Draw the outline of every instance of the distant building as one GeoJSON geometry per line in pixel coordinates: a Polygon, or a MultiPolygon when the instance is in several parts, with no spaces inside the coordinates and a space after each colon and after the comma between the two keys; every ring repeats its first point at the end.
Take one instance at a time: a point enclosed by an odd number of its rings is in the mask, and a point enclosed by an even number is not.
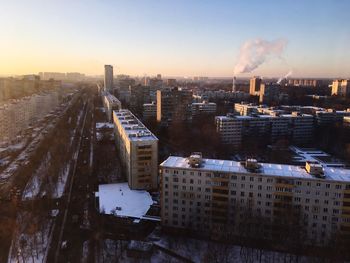
{"type": "Polygon", "coordinates": [[[177,88],[168,88],[170,89],[157,90],[157,121],[164,124],[168,124],[174,121],[187,121],[191,119],[191,109],[190,107],[192,103],[192,92],[185,90],[180,90],[177,88]]]}
{"type": "Polygon", "coordinates": [[[110,92],[112,91],[114,87],[113,82],[113,66],[109,65],[105,65],[104,68],[105,68],[104,79],[104,89],[110,92]]]}
{"type": "Polygon", "coordinates": [[[217,107],[216,103],[205,101],[201,102],[198,102],[192,103],[191,107],[192,117],[194,117],[202,115],[214,115],[216,112],[217,107]]]}
{"type": "Polygon", "coordinates": [[[143,119],[147,120],[148,119],[154,119],[155,121],[157,114],[157,106],[155,102],[154,101],[151,103],[147,103],[143,104],[143,119]]]}
{"type": "Polygon", "coordinates": [[[332,84],[332,95],[345,96],[350,96],[350,81],[347,79],[344,79],[340,80],[334,80],[332,84]]]}
{"type": "Polygon", "coordinates": [[[271,142],[275,142],[279,139],[287,139],[296,143],[306,143],[311,141],[314,128],[314,119],[312,115],[302,114],[295,112],[288,114],[270,115],[244,116],[216,116],[216,127],[221,139],[222,143],[231,145],[235,148],[239,148],[242,144],[243,138],[263,138],[267,139],[271,142]]]}
{"type": "Polygon", "coordinates": [[[288,95],[284,93],[282,93],[281,86],[278,84],[261,84],[260,88],[259,99],[259,103],[265,104],[269,104],[273,102],[279,102],[287,99],[288,95]]]}
{"type": "Polygon", "coordinates": [[[113,111],[122,109],[122,105],[120,101],[114,96],[107,91],[105,91],[102,95],[103,102],[104,106],[107,116],[109,122],[113,122],[113,111]]]}
{"type": "Polygon", "coordinates": [[[115,136],[118,154],[119,154],[124,171],[128,180],[129,187],[133,190],[150,190],[158,188],[158,139],[144,126],[142,122],[135,117],[129,110],[121,110],[117,111],[113,111],[113,118],[115,129],[115,136]]]}
{"type": "Polygon", "coordinates": [[[343,125],[346,127],[350,127],[350,116],[345,116],[347,117],[344,117],[343,121],[343,125]]]}
{"type": "Polygon", "coordinates": [[[316,79],[288,79],[288,85],[293,86],[313,87],[316,87],[320,85],[321,81],[316,79]]]}
{"type": "Polygon", "coordinates": [[[176,79],[167,79],[166,84],[168,87],[173,87],[177,86],[177,82],[176,79]]]}
{"type": "Polygon", "coordinates": [[[254,78],[250,79],[250,87],[249,91],[250,95],[251,95],[255,96],[260,94],[260,87],[262,83],[262,79],[258,77],[252,77],[254,78]]]}
{"type": "Polygon", "coordinates": [[[258,106],[252,104],[242,103],[235,103],[234,106],[234,111],[238,114],[242,116],[246,116],[250,115],[254,113],[257,113],[257,108],[258,106]]]}

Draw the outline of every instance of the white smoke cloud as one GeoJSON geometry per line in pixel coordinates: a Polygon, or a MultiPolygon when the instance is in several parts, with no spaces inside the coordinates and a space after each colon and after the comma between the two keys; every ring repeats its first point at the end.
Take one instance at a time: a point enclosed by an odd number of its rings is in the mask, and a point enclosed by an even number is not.
{"type": "Polygon", "coordinates": [[[282,54],[287,44],[287,39],[278,39],[273,41],[269,41],[261,39],[256,39],[254,40],[250,40],[244,43],[241,47],[238,62],[233,70],[235,74],[252,72],[254,70],[264,63],[267,59],[273,56],[280,57],[282,54]]]}
{"type": "Polygon", "coordinates": [[[279,78],[277,82],[279,85],[280,83],[283,79],[286,79],[293,74],[293,71],[291,70],[284,76],[279,78]]]}

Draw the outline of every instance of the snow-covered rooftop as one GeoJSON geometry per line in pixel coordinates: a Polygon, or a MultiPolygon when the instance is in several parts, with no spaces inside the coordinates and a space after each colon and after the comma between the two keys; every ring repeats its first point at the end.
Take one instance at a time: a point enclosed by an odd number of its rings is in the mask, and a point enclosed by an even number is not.
{"type": "MultiPolygon", "coordinates": [[[[189,163],[187,158],[175,156],[170,156],[159,166],[164,167],[173,168],[184,168],[201,170],[206,171],[211,171],[250,174],[250,173],[240,162],[228,160],[207,159],[203,159],[202,165],[198,168],[194,168],[190,167],[189,163]]],[[[278,164],[264,163],[260,163],[261,167],[259,174],[267,175],[271,176],[290,177],[294,178],[315,179],[320,179],[310,174],[305,170],[303,166],[291,165],[278,164]]],[[[346,182],[350,182],[350,169],[324,167],[324,171],[325,179],[321,180],[330,180],[346,182]]]]}
{"type": "Polygon", "coordinates": [[[149,130],[148,130],[142,122],[134,115],[129,110],[123,109],[124,110],[119,110],[113,111],[113,114],[119,122],[128,136],[130,141],[143,141],[158,140],[156,136],[149,130]]]}
{"type": "Polygon", "coordinates": [[[99,199],[99,209],[101,213],[110,214],[114,214],[117,216],[137,218],[142,218],[146,214],[153,202],[152,198],[148,192],[143,190],[131,190],[127,183],[120,183],[116,184],[107,184],[99,185],[99,189],[98,193],[99,199]]]}

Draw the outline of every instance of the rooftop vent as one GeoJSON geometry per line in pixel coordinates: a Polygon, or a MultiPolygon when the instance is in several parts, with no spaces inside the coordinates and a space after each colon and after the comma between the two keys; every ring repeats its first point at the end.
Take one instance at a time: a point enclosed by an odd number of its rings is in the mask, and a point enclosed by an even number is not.
{"type": "Polygon", "coordinates": [[[259,172],[261,168],[261,166],[257,161],[256,159],[247,159],[245,163],[245,168],[250,172],[259,172]]]}
{"type": "Polygon", "coordinates": [[[323,166],[317,162],[306,161],[305,167],[306,171],[311,175],[315,175],[313,176],[320,178],[325,178],[323,166]]]}
{"type": "Polygon", "coordinates": [[[198,168],[200,167],[203,161],[202,158],[202,153],[200,152],[195,152],[193,153],[192,153],[188,159],[188,162],[191,167],[198,168]]]}

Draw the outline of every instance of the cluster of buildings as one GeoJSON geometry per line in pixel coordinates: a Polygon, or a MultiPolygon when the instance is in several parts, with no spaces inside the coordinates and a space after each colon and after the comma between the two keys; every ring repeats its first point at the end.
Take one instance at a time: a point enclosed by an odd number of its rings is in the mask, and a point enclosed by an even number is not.
{"type": "Polygon", "coordinates": [[[29,96],[35,93],[42,91],[52,90],[61,87],[61,82],[59,81],[49,80],[51,81],[41,80],[37,75],[26,75],[19,78],[11,78],[13,77],[5,78],[0,78],[0,102],[5,101],[11,99],[18,99],[22,97],[29,96]]]}
{"type": "Polygon", "coordinates": [[[69,72],[65,73],[59,72],[39,72],[40,79],[44,80],[48,80],[52,79],[53,80],[72,81],[81,81],[85,80],[86,77],[85,74],[84,74],[77,72],[69,72]]]}
{"type": "Polygon", "coordinates": [[[13,140],[17,138],[17,136],[31,125],[35,124],[39,120],[46,115],[53,109],[58,106],[60,97],[59,92],[55,91],[48,92],[36,94],[19,99],[12,99],[0,104],[0,142],[8,142],[13,140]]]}
{"type": "MultiPolygon", "coordinates": [[[[254,158],[241,162],[228,160],[204,159],[200,153],[195,153],[188,157],[170,156],[158,166],[158,140],[130,110],[122,109],[119,101],[117,108],[110,107],[113,119],[117,149],[131,190],[147,190],[160,189],[161,223],[164,227],[184,232],[193,231],[204,236],[216,238],[222,233],[237,237],[248,234],[242,232],[247,222],[251,222],[249,232],[252,237],[258,233],[265,239],[273,238],[275,233],[281,230],[281,222],[287,222],[286,217],[297,218],[298,225],[311,245],[327,245],[336,234],[350,236],[350,170],[344,168],[344,164],[335,162],[325,153],[310,149],[292,148],[297,155],[294,165],[287,165],[267,163],[258,163],[254,158]]],[[[288,138],[296,142],[304,143],[311,139],[315,123],[324,124],[335,115],[334,120],[338,118],[346,119],[350,110],[341,112],[326,110],[314,107],[286,106],[276,109],[248,104],[235,104],[235,114],[215,117],[217,128],[224,142],[238,146],[242,143],[244,136],[268,136],[272,141],[282,137],[288,138]]],[[[158,88],[156,92],[156,102],[142,104],[143,115],[147,118],[156,116],[158,123],[168,123],[176,120],[185,121],[202,112],[216,113],[216,103],[193,102],[192,92],[175,88],[158,88]]],[[[104,97],[106,109],[111,100],[111,95],[104,97]]],[[[259,88],[256,92],[264,91],[263,85],[253,84],[259,88]]],[[[105,85],[111,82],[105,79],[105,85]]],[[[143,93],[139,92],[135,99],[143,93]]]]}
{"type": "Polygon", "coordinates": [[[277,109],[264,106],[257,106],[252,104],[236,103],[234,106],[235,114],[229,114],[226,116],[216,116],[216,128],[224,144],[229,144],[238,149],[242,144],[244,138],[262,138],[269,139],[270,142],[274,142],[279,139],[287,139],[291,142],[298,144],[304,144],[312,141],[314,127],[317,125],[321,126],[344,122],[346,124],[347,119],[350,115],[350,109],[342,111],[337,111],[330,109],[325,109],[316,107],[304,106],[282,106],[277,109]]]}

